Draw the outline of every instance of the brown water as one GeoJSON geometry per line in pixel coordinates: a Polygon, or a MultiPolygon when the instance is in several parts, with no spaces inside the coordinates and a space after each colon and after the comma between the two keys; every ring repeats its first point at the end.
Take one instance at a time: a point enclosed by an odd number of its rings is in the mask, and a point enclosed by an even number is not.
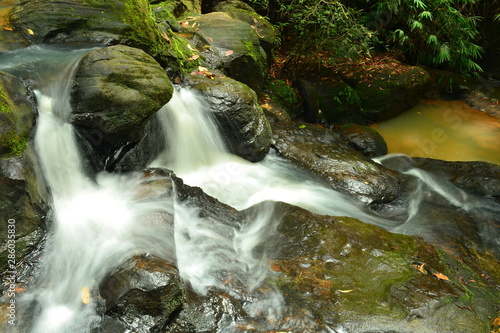
{"type": "Polygon", "coordinates": [[[371,126],[378,131],[387,142],[389,153],[403,153],[413,157],[425,157],[453,161],[486,161],[492,163],[500,164],[500,121],[485,113],[472,108],[461,101],[423,101],[417,106],[397,117],[371,126]]]}

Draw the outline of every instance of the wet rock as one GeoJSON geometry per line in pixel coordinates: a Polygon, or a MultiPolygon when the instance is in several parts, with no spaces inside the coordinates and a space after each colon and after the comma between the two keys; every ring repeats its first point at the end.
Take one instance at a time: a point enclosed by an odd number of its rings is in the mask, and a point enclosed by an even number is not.
{"type": "Polygon", "coordinates": [[[386,142],[383,138],[378,132],[373,129],[369,127],[356,124],[346,124],[342,126],[337,128],[336,131],[353,146],[356,150],[360,151],[364,154],[369,157],[376,157],[387,154],[388,150],[386,142]]]}
{"type": "Polygon", "coordinates": [[[0,272],[19,268],[19,264],[23,257],[30,253],[37,242],[42,236],[41,228],[48,208],[45,201],[46,195],[36,176],[36,167],[35,156],[29,142],[34,130],[36,115],[28,93],[21,80],[12,75],[1,72],[0,77],[0,213],[2,217],[0,223],[0,272]]]}
{"type": "Polygon", "coordinates": [[[405,179],[401,174],[385,168],[371,160],[345,143],[334,131],[316,125],[295,123],[290,124],[280,123],[274,125],[273,131],[275,140],[274,144],[279,153],[297,165],[317,175],[326,182],[328,186],[340,191],[354,195],[367,204],[386,203],[393,201],[400,196],[405,179]]]}
{"type": "Polygon", "coordinates": [[[373,63],[346,65],[341,68],[338,72],[342,79],[352,87],[359,96],[365,121],[374,122],[389,119],[416,105],[425,92],[430,76],[422,67],[405,65],[393,59],[387,58],[382,59],[374,59],[373,63]]]}
{"type": "Polygon", "coordinates": [[[22,31],[26,39],[33,43],[48,42],[80,42],[106,44],[124,43],[142,49],[156,58],[162,58],[162,54],[167,47],[166,39],[161,36],[154,21],[150,19],[149,1],[145,0],[106,1],[54,0],[23,0],[15,2],[14,9],[11,15],[12,23],[16,30],[22,31]]]}
{"type": "Polygon", "coordinates": [[[270,126],[257,100],[255,92],[240,82],[226,78],[216,78],[210,79],[203,77],[197,77],[191,76],[186,79],[187,85],[200,92],[206,98],[206,102],[217,120],[223,136],[227,142],[231,151],[235,154],[251,161],[258,161],[263,159],[268,152],[270,148],[272,137],[270,126]]]}
{"type": "Polygon", "coordinates": [[[383,163],[389,168],[404,171],[408,170],[411,166],[431,172],[440,178],[445,179],[459,187],[467,191],[483,196],[496,199],[498,201],[500,197],[500,165],[477,161],[448,161],[426,158],[411,158],[407,156],[397,156],[383,163]]]}
{"type": "MultiPolygon", "coordinates": [[[[499,301],[495,291],[498,281],[489,281],[452,257],[424,242],[420,238],[389,233],[377,227],[365,224],[350,218],[320,216],[292,206],[282,206],[283,218],[278,230],[283,246],[272,262],[273,277],[284,292],[287,304],[295,304],[308,310],[310,321],[308,332],[321,331],[321,322],[329,324],[330,328],[342,329],[351,332],[488,332],[489,326],[497,311],[494,304],[499,301]],[[482,281],[477,283],[476,277],[482,281]]],[[[281,325],[289,329],[303,330],[304,311],[286,315],[281,325]]]]}
{"type": "Polygon", "coordinates": [[[72,101],[74,110],[72,122],[78,130],[94,148],[102,164],[111,165],[121,152],[129,150],[132,145],[143,139],[146,134],[144,130],[148,120],[165,104],[171,99],[173,88],[168,77],[157,62],[143,51],[135,48],[120,45],[101,49],[91,52],[82,59],[75,75],[75,82],[72,94],[72,101]]]}
{"type": "Polygon", "coordinates": [[[184,296],[183,287],[177,271],[170,263],[155,257],[138,257],[128,261],[108,276],[100,287],[100,294],[106,302],[106,316],[115,320],[107,319],[104,323],[103,328],[105,332],[111,332],[121,326],[131,331],[145,333],[162,330],[168,323],[170,317],[174,316],[181,309],[184,302],[184,296]]]}
{"type": "Polygon", "coordinates": [[[193,27],[196,31],[192,41],[200,51],[204,58],[206,67],[221,70],[228,76],[247,85],[258,93],[261,91],[267,74],[268,62],[266,53],[260,44],[259,36],[254,28],[248,23],[232,18],[229,14],[220,12],[215,12],[188,19],[186,25],[193,27]],[[230,35],[226,31],[231,31],[230,35]]]}

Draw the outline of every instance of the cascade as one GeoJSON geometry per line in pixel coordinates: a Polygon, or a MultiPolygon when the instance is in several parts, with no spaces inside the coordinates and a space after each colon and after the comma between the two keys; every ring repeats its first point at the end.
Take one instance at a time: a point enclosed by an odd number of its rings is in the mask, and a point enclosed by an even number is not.
{"type": "MultiPolygon", "coordinates": [[[[70,122],[71,110],[69,95],[72,74],[81,58],[89,49],[68,52],[37,46],[27,50],[36,61],[21,64],[1,59],[2,68],[22,76],[34,72],[38,73],[36,96],[39,113],[35,144],[45,183],[50,190],[53,210],[52,228],[46,245],[42,268],[33,287],[24,293],[23,302],[35,306],[37,315],[28,331],[38,333],[88,332],[99,325],[100,318],[97,314],[99,285],[109,272],[136,254],[151,253],[176,263],[181,277],[197,294],[206,295],[212,287],[225,291],[234,298],[249,297],[244,309],[251,315],[264,314],[270,321],[279,322],[285,307],[282,295],[275,289],[259,290],[269,271],[265,250],[258,253],[254,250],[272,236],[280,221],[274,210],[274,202],[282,201],[320,214],[351,217],[380,226],[390,231],[411,234],[419,233],[426,222],[421,207],[425,191],[430,191],[470,214],[488,214],[491,221],[500,210],[494,203],[483,202],[426,172],[409,166],[402,171],[414,177],[418,183],[404,219],[388,219],[367,211],[356,200],[322,185],[274,153],[270,153],[261,163],[251,163],[230,153],[226,148],[215,122],[205,108],[203,101],[193,90],[177,88],[171,101],[158,112],[157,116],[163,127],[167,142],[166,149],[149,166],[169,168],[188,185],[201,187],[206,193],[239,210],[260,206],[238,228],[225,223],[223,216],[209,224],[199,217],[199,211],[175,199],[156,201],[140,200],[140,176],[132,174],[122,175],[102,172],[94,176],[87,174],[79,149],[77,136],[70,122]],[[174,225],[147,223],[149,214],[160,211],[174,215],[174,225]],[[244,295],[223,280],[222,271],[232,273],[252,296],[244,295]],[[46,66],[45,60],[50,58],[51,66],[46,66]]],[[[499,242],[495,229],[486,222],[479,226],[482,235],[492,242],[499,242]]],[[[225,325],[220,327],[220,333],[232,332],[236,324],[233,319],[227,319],[225,325]]],[[[399,156],[388,156],[377,161],[384,164],[399,156]]],[[[335,332],[326,325],[317,331],[335,332]]]]}

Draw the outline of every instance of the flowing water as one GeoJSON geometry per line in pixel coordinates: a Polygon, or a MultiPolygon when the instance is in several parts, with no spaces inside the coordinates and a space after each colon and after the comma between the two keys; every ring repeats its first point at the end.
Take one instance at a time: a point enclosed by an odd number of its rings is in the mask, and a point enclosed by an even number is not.
{"type": "MultiPolygon", "coordinates": [[[[265,314],[269,321],[278,323],[284,311],[283,297],[276,288],[259,289],[269,271],[266,252],[261,249],[276,230],[279,220],[274,211],[274,201],[283,201],[318,213],[339,216],[349,216],[398,232],[412,234],[421,232],[427,225],[421,210],[422,193],[430,191],[470,213],[499,214],[498,206],[476,199],[427,172],[407,166],[404,161],[405,157],[391,156],[380,159],[380,163],[394,162],[394,158],[403,158],[398,164],[402,171],[417,179],[416,193],[407,204],[405,217],[399,220],[382,218],[368,212],[354,199],[319,184],[272,152],[261,163],[250,163],[228,152],[214,122],[197,93],[187,89],[177,89],[171,101],[158,112],[157,116],[165,131],[167,147],[150,166],[171,168],[186,184],[201,187],[206,193],[239,210],[253,207],[262,202],[239,227],[234,227],[223,220],[206,222],[199,214],[199,208],[189,206],[174,199],[146,200],[141,196],[141,177],[133,174],[124,175],[103,173],[94,176],[86,172],[79,149],[79,139],[70,123],[71,110],[69,92],[72,74],[79,60],[89,49],[73,51],[36,47],[24,51],[23,58],[30,57],[35,61],[16,63],[10,58],[0,57],[1,68],[23,76],[33,72],[38,74],[36,95],[39,113],[35,144],[44,179],[52,197],[53,218],[51,231],[43,259],[43,265],[35,284],[23,294],[23,302],[36,305],[38,314],[28,331],[36,333],[89,332],[92,327],[98,327],[100,319],[96,313],[98,286],[109,272],[136,254],[151,253],[176,263],[181,277],[197,293],[205,295],[213,288],[225,291],[234,298],[245,297],[232,284],[227,284],[221,272],[231,272],[252,296],[244,304],[249,315],[265,314]],[[156,211],[174,215],[174,225],[152,223],[151,217],[156,211]]],[[[231,317],[218,326],[221,333],[232,332],[237,324],[231,317]]],[[[478,228],[488,237],[498,239],[495,229],[486,224],[478,228]]],[[[324,325],[316,331],[335,332],[324,325]]]]}

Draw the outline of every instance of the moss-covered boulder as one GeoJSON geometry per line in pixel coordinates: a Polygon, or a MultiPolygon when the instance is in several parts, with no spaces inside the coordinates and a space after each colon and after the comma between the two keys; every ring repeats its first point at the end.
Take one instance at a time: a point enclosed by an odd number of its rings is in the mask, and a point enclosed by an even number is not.
{"type": "Polygon", "coordinates": [[[232,18],[229,14],[220,12],[214,12],[186,20],[185,24],[190,27],[194,32],[193,42],[201,52],[206,67],[221,70],[228,76],[246,84],[258,93],[260,93],[267,75],[268,65],[267,54],[261,46],[259,37],[255,29],[248,23],[232,18]]]}
{"type": "Polygon", "coordinates": [[[400,173],[384,168],[350,146],[335,131],[315,125],[303,123],[289,123],[281,122],[274,124],[273,130],[275,146],[279,153],[294,163],[312,172],[325,180],[328,186],[340,191],[354,195],[367,204],[387,203],[399,197],[402,192],[403,185],[406,181],[400,173]]]}
{"type": "Polygon", "coordinates": [[[217,120],[223,135],[233,153],[246,159],[252,161],[258,161],[263,159],[270,149],[272,137],[270,125],[258,103],[256,93],[243,83],[227,78],[214,77],[211,79],[201,76],[191,76],[186,79],[186,84],[198,91],[206,98],[206,103],[217,120]]]}
{"type": "MultiPolygon", "coordinates": [[[[283,218],[278,230],[283,245],[279,253],[271,262],[277,283],[284,292],[287,305],[296,309],[294,313],[286,313],[282,325],[289,329],[303,330],[306,322],[311,332],[328,331],[325,326],[343,331],[364,333],[373,332],[477,332],[487,333],[498,313],[497,305],[500,299],[497,292],[498,282],[491,274],[475,271],[462,262],[424,242],[420,238],[389,233],[377,227],[365,224],[351,218],[320,216],[295,207],[282,206],[283,218]]],[[[495,264],[496,260],[490,257],[489,264],[495,264]]]]}
{"type": "Polygon", "coordinates": [[[96,50],[88,54],[81,60],[75,75],[75,81],[72,93],[73,115],[72,121],[78,131],[86,137],[103,160],[114,155],[114,151],[127,144],[138,142],[144,135],[144,128],[148,119],[170,100],[173,92],[173,88],[169,79],[164,71],[156,61],[142,50],[121,45],[96,50]]]}
{"type": "Polygon", "coordinates": [[[48,42],[80,42],[103,43],[107,44],[122,43],[141,48],[158,59],[162,58],[164,52],[168,47],[167,41],[160,33],[154,20],[148,0],[66,0],[62,1],[56,0],[22,0],[16,1],[11,17],[13,26],[18,30],[22,31],[27,39],[33,43],[48,42]]]}
{"type": "Polygon", "coordinates": [[[215,7],[214,10],[220,12],[224,12],[230,15],[232,18],[240,20],[249,24],[254,28],[259,38],[261,45],[268,55],[270,60],[272,56],[271,51],[276,41],[277,33],[272,24],[262,16],[255,12],[255,10],[247,4],[238,0],[228,0],[219,2],[215,7]]]}
{"type": "Polygon", "coordinates": [[[429,75],[422,67],[405,65],[394,59],[388,58],[376,59],[370,62],[361,64],[347,64],[340,68],[338,72],[342,79],[352,87],[359,96],[365,122],[372,122],[384,120],[395,116],[416,105],[425,92],[430,79],[429,75]]]}
{"type": "Polygon", "coordinates": [[[31,102],[28,97],[26,89],[22,81],[15,76],[4,72],[0,72],[0,156],[21,156],[27,144],[35,123],[36,116],[31,102]]]}

